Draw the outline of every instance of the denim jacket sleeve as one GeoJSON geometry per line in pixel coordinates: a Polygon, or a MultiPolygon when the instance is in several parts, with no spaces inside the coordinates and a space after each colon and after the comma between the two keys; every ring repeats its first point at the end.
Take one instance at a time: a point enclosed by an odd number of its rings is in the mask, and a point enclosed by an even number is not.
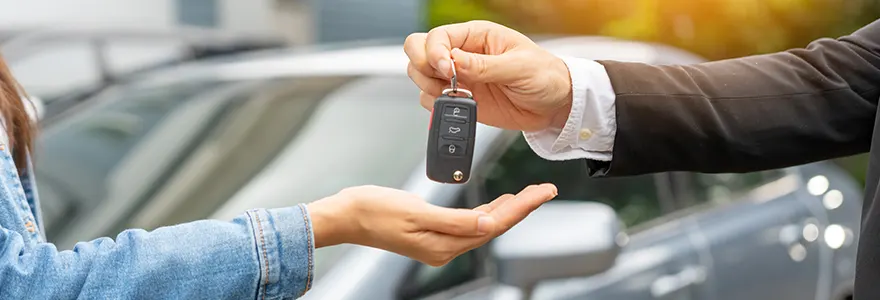
{"type": "Polygon", "coordinates": [[[305,205],[287,208],[250,210],[231,221],[204,220],[160,228],[149,232],[137,229],[122,232],[115,239],[103,238],[77,244],[72,250],[58,251],[53,244],[44,242],[28,243],[29,237],[16,230],[0,227],[0,299],[291,299],[299,297],[312,286],[312,256],[314,245],[310,219],[305,205]]]}

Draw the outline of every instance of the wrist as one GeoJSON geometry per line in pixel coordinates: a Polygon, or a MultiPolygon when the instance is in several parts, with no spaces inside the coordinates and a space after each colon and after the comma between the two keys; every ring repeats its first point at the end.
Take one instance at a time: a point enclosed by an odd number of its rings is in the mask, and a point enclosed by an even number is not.
{"type": "Polygon", "coordinates": [[[555,67],[556,70],[555,74],[558,74],[558,82],[564,83],[559,89],[557,93],[559,94],[553,102],[563,104],[560,108],[556,109],[554,113],[550,115],[550,122],[549,126],[552,128],[562,129],[568,121],[572,107],[573,97],[573,83],[569,67],[565,60],[557,56],[555,67]]]}
{"type": "MultiPolygon", "coordinates": [[[[550,123],[549,127],[560,129],[564,128],[565,125],[569,119],[572,107],[572,102],[570,101],[566,101],[564,106],[556,111],[552,116],[551,114],[550,123]]],[[[572,97],[570,92],[567,97],[570,99],[572,97]]]]}
{"type": "Polygon", "coordinates": [[[353,242],[353,237],[357,236],[358,224],[352,217],[350,206],[351,201],[346,201],[346,199],[339,199],[346,197],[338,194],[307,204],[307,208],[312,224],[312,228],[315,239],[315,248],[318,248],[353,242]]]}

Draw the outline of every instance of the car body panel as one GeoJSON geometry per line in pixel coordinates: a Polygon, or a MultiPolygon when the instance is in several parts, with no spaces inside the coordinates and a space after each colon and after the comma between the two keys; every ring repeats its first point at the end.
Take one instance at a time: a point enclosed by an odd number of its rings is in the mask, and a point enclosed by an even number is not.
{"type": "Polygon", "coordinates": [[[817,219],[808,205],[801,200],[802,185],[794,175],[788,175],[757,189],[744,199],[739,199],[728,205],[719,205],[695,216],[700,228],[700,235],[711,249],[712,257],[712,275],[716,299],[754,299],[759,298],[780,299],[813,299],[816,295],[816,287],[821,286],[819,269],[822,254],[814,243],[800,243],[800,237],[806,222],[817,219]],[[753,287],[748,289],[740,288],[743,286],[753,287]]]}

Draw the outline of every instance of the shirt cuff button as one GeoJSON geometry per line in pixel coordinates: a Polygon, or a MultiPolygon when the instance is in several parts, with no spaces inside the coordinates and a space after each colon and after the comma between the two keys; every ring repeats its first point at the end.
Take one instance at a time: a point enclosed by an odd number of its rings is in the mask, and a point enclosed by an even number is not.
{"type": "Polygon", "coordinates": [[[592,135],[593,134],[591,130],[589,129],[582,129],[580,132],[579,136],[581,140],[585,140],[589,139],[592,135]]]}

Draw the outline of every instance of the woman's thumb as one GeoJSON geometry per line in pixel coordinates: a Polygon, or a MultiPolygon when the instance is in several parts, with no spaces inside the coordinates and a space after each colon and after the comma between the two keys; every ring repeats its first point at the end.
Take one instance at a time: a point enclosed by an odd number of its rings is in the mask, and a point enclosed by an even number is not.
{"type": "Polygon", "coordinates": [[[521,79],[523,75],[524,66],[529,62],[515,60],[512,55],[506,53],[498,55],[490,55],[467,52],[456,48],[451,51],[451,55],[454,61],[457,74],[462,81],[472,83],[509,83],[521,79]]]}

